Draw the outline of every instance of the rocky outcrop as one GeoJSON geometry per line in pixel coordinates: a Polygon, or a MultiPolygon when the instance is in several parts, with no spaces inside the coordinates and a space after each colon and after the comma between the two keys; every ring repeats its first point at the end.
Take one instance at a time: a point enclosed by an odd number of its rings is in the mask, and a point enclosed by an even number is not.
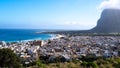
{"type": "Polygon", "coordinates": [[[120,10],[118,9],[107,9],[103,10],[103,11],[101,15],[101,18],[98,20],[97,25],[97,26],[90,30],[91,32],[104,33],[109,33],[120,32],[120,10]]]}

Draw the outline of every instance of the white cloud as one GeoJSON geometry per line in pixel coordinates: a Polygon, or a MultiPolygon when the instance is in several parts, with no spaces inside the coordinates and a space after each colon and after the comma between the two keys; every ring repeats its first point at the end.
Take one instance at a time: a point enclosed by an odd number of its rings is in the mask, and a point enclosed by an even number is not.
{"type": "Polygon", "coordinates": [[[99,5],[98,9],[110,9],[108,8],[120,9],[120,0],[103,0],[103,2],[99,5]]]}
{"type": "MultiPolygon", "coordinates": [[[[65,21],[61,23],[58,23],[58,25],[62,25],[69,26],[73,25],[80,26],[86,26],[90,24],[86,23],[83,23],[80,21],[65,21]]],[[[92,23],[91,25],[93,25],[92,23]]]]}
{"type": "MultiPolygon", "coordinates": [[[[94,23],[84,23],[85,21],[65,21],[57,23],[56,22],[57,27],[61,28],[70,29],[79,29],[84,30],[93,28],[95,25],[94,23]]],[[[86,21],[86,22],[90,22],[88,21],[86,21]]]]}
{"type": "Polygon", "coordinates": [[[67,21],[63,24],[66,25],[76,25],[80,23],[73,21],[72,21],[67,21]]]}

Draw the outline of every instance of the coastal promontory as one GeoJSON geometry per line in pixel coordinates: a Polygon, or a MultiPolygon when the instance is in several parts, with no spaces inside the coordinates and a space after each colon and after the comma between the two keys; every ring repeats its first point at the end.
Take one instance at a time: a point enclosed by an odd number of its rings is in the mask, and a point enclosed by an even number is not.
{"type": "Polygon", "coordinates": [[[97,26],[90,30],[90,31],[98,33],[116,33],[120,32],[120,9],[107,9],[103,10],[103,12],[101,14],[101,16],[97,23],[97,26]]]}
{"type": "Polygon", "coordinates": [[[104,33],[120,33],[120,9],[104,9],[101,14],[100,18],[97,22],[97,25],[91,29],[89,30],[77,30],[75,31],[71,30],[67,31],[66,29],[66,31],[62,31],[48,32],[44,32],[42,33],[47,33],[50,34],[48,33],[59,34],[78,34],[76,35],[83,33],[81,34],[85,34],[84,35],[88,33],[92,34],[95,33],[99,34],[104,33]]]}

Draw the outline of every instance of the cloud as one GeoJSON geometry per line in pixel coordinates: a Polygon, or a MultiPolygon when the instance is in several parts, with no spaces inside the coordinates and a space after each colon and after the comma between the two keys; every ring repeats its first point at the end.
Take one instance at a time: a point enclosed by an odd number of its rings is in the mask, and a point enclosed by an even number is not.
{"type": "Polygon", "coordinates": [[[104,9],[114,8],[112,9],[120,9],[120,0],[103,0],[103,2],[99,5],[98,9],[102,10],[101,9],[103,10],[104,9]]]}
{"type": "Polygon", "coordinates": [[[81,21],[65,21],[61,23],[58,23],[58,25],[71,26],[71,25],[74,26],[72,25],[77,26],[81,26],[90,25],[87,23],[81,23],[81,21]]]}
{"type": "Polygon", "coordinates": [[[76,25],[80,23],[73,21],[72,21],[67,21],[63,24],[68,25],[76,25]]]}

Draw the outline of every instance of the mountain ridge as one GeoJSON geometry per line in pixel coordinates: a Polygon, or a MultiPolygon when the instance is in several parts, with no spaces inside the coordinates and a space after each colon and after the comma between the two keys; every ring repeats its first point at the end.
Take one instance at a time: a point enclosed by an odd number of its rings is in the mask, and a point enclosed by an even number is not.
{"type": "Polygon", "coordinates": [[[62,31],[48,32],[42,32],[45,33],[58,34],[77,34],[84,33],[82,34],[91,33],[99,33],[97,34],[104,33],[120,33],[120,9],[104,9],[101,14],[101,16],[99,20],[97,21],[97,25],[91,29],[89,30],[83,30],[71,31],[73,30],[69,31],[62,31]]]}
{"type": "Polygon", "coordinates": [[[107,9],[103,10],[103,12],[101,14],[101,16],[97,23],[97,26],[90,30],[91,32],[104,33],[111,33],[120,32],[120,9],[107,9]]]}

